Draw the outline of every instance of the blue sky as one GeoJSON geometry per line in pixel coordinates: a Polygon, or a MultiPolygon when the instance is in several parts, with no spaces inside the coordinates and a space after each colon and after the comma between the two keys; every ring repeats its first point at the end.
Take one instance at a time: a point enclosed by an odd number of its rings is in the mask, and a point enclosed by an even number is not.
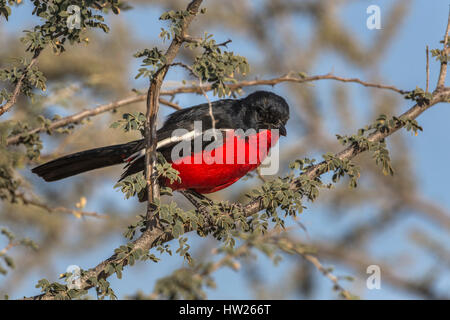
{"type": "MultiPolygon", "coordinates": [[[[416,86],[425,87],[425,46],[432,48],[439,47],[447,19],[449,2],[442,0],[410,0],[410,11],[394,40],[380,61],[382,75],[386,82],[402,89],[412,89],[416,86]]],[[[450,168],[448,170],[450,137],[444,133],[450,116],[450,110],[447,105],[439,105],[426,112],[418,120],[424,131],[416,137],[407,135],[414,157],[415,173],[422,185],[423,195],[450,209],[447,184],[450,179],[450,168]]],[[[122,280],[111,278],[111,285],[122,297],[139,289],[145,292],[151,292],[156,278],[168,275],[170,270],[180,266],[182,262],[180,258],[166,255],[161,263],[141,263],[124,271],[122,280]]],[[[382,30],[367,30],[366,25],[366,9],[369,4],[378,4],[381,9],[381,25],[392,1],[377,1],[354,1],[340,13],[349,29],[354,30],[361,42],[368,43],[382,30]]],[[[330,220],[323,220],[323,208],[319,203],[311,205],[299,219],[307,227],[309,236],[313,239],[332,239],[335,234],[341,232],[354,221],[340,221],[330,227],[330,220]]],[[[94,247],[92,251],[75,257],[69,252],[53,261],[55,269],[64,272],[68,265],[76,264],[86,268],[96,265],[100,260],[109,256],[113,249],[123,243],[123,238],[120,234],[94,247]]],[[[136,37],[144,39],[157,39],[161,24],[158,18],[162,12],[161,8],[149,6],[138,10],[132,10],[121,15],[137,32],[136,37]]],[[[406,215],[404,223],[394,226],[389,232],[390,238],[379,237],[373,250],[373,255],[389,252],[397,253],[403,250],[419,255],[423,255],[418,249],[405,242],[401,234],[409,227],[423,222],[413,215],[406,215]]],[[[251,297],[248,289],[241,281],[245,274],[225,269],[215,274],[218,290],[208,290],[210,298],[222,299],[229,298],[245,299],[251,297]]],[[[311,74],[323,74],[331,71],[338,76],[366,78],[360,72],[338,57],[325,53],[311,74]]],[[[257,57],[255,48],[247,45],[244,37],[236,37],[229,31],[223,30],[215,33],[217,40],[236,39],[229,45],[230,49],[248,57],[250,62],[257,57]]],[[[275,284],[289,269],[293,260],[288,259],[276,268],[266,257],[258,256],[258,262],[263,268],[264,275],[270,283],[275,284]]],[[[126,201],[122,200],[122,195],[112,190],[113,180],[102,186],[103,190],[110,188],[112,192],[99,194],[96,202],[89,204],[88,210],[101,210],[105,201],[114,201],[115,204],[126,207],[130,205],[130,200],[126,201]]],[[[8,31],[26,29],[33,21],[29,19],[30,6],[28,2],[26,6],[16,9],[7,26],[8,31]]],[[[358,125],[365,125],[367,120],[364,110],[368,108],[367,100],[370,96],[366,90],[356,85],[350,85],[354,93],[352,103],[360,107],[358,125]]],[[[365,290],[362,297],[374,299],[387,298],[415,298],[385,285],[381,290],[365,290]]],[[[324,108],[333,108],[333,98],[330,94],[331,83],[324,81],[315,84],[321,95],[320,105],[324,108]]],[[[42,274],[32,273],[20,288],[15,293],[16,297],[38,293],[34,286],[42,274]]],[[[335,298],[331,283],[320,275],[317,279],[320,286],[316,298],[335,298]]],[[[133,87],[142,88],[146,82],[133,80],[138,64],[136,63],[130,71],[130,82],[133,87]]],[[[202,97],[185,95],[182,99],[182,105],[188,106],[202,101],[202,97]]],[[[431,87],[435,86],[438,70],[438,64],[431,60],[431,87]]],[[[432,225],[424,226],[443,240],[449,237],[439,229],[432,225]]],[[[424,256],[419,270],[414,270],[411,275],[419,274],[433,262],[424,256]]],[[[352,219],[365,219],[373,213],[368,208],[367,212],[354,213],[352,219]]],[[[354,271],[336,266],[335,274],[354,275],[354,271]]],[[[439,284],[443,293],[450,286],[450,275],[439,284]]],[[[300,30],[308,31],[308,21],[297,21],[300,30]]],[[[193,247],[203,239],[190,235],[191,243],[193,247]]],[[[167,79],[172,80],[180,78],[176,73],[170,73],[167,79]]],[[[406,99],[403,103],[403,110],[407,110],[411,105],[406,99]]],[[[83,221],[74,221],[74,225],[82,226],[83,221]]],[[[276,87],[275,92],[283,89],[276,87]]],[[[362,277],[359,281],[365,281],[362,277]]]]}

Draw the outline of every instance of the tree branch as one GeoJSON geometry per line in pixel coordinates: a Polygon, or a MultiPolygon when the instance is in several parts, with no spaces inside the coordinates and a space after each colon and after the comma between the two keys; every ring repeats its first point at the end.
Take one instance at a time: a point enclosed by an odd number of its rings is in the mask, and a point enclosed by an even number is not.
{"type": "Polygon", "coordinates": [[[60,212],[69,214],[73,215],[78,218],[84,217],[88,216],[97,218],[108,219],[109,217],[108,215],[104,215],[93,212],[87,212],[85,211],[72,209],[64,207],[52,207],[35,199],[29,199],[24,193],[20,193],[15,195],[22,200],[23,204],[27,205],[31,205],[45,210],[50,213],[56,212],[60,212]]]}
{"type": "Polygon", "coordinates": [[[443,44],[444,42],[443,49],[443,54],[445,58],[444,60],[441,60],[441,66],[437,85],[437,89],[442,88],[445,86],[445,81],[447,72],[448,56],[448,39],[450,28],[450,10],[449,12],[448,21],[447,26],[444,37],[443,44]]]}
{"type": "MultiPolygon", "coordinates": [[[[8,146],[20,143],[22,136],[43,132],[59,128],[74,123],[78,122],[86,118],[98,115],[137,102],[145,101],[147,98],[147,94],[140,94],[142,95],[133,96],[102,105],[92,109],[82,111],[55,121],[49,126],[42,126],[31,130],[23,134],[19,134],[11,137],[6,140],[8,146]]],[[[261,80],[243,81],[228,85],[233,91],[241,88],[250,86],[267,85],[273,86],[285,82],[302,83],[323,80],[334,80],[344,82],[351,82],[361,84],[368,87],[391,90],[398,93],[403,94],[407,92],[396,88],[396,87],[373,83],[366,82],[356,78],[346,78],[329,75],[320,75],[302,78],[298,78],[287,75],[267,80],[261,80]]],[[[161,90],[160,95],[167,95],[172,96],[181,93],[196,93],[201,94],[212,90],[212,85],[207,84],[202,86],[198,85],[186,87],[184,86],[169,90],[161,90]]],[[[180,106],[174,103],[160,97],[158,102],[180,111],[180,106]]]]}
{"type": "MultiPolygon", "coordinates": [[[[27,132],[23,134],[19,134],[11,137],[6,140],[8,146],[20,143],[22,136],[24,136],[60,128],[70,124],[76,123],[84,119],[104,113],[108,111],[114,110],[127,105],[138,102],[144,101],[146,97],[145,93],[140,95],[135,95],[119,100],[90,109],[79,112],[69,116],[64,117],[58,120],[53,121],[49,126],[44,126],[38,127],[27,132]]],[[[173,103],[162,98],[160,98],[160,103],[171,107],[177,110],[182,109],[177,104],[173,103]]]]}
{"type": "MultiPolygon", "coordinates": [[[[190,13],[183,20],[179,35],[175,36],[165,54],[165,65],[154,74],[151,80],[147,95],[147,107],[145,127],[146,150],[145,155],[145,177],[147,184],[147,211],[146,216],[148,222],[153,212],[154,200],[159,197],[159,186],[157,182],[156,161],[156,148],[157,144],[156,121],[159,108],[159,97],[162,84],[169,68],[179,51],[183,43],[186,32],[190,24],[198,13],[202,0],[193,0],[188,5],[186,10],[190,13]]],[[[157,225],[148,224],[147,227],[153,227],[157,225]]],[[[151,221],[157,222],[156,218],[151,221]]]]}
{"type": "Polygon", "coordinates": [[[0,107],[0,116],[2,115],[11,109],[15,104],[20,93],[22,88],[23,82],[27,74],[27,72],[37,61],[40,51],[37,51],[30,63],[23,71],[24,72],[22,76],[21,76],[16,84],[15,88],[11,97],[4,105],[0,107]]]}
{"type": "MultiPolygon", "coordinates": [[[[235,90],[249,86],[268,85],[273,86],[277,84],[285,82],[300,83],[312,82],[320,80],[333,80],[348,83],[356,83],[368,87],[390,90],[403,95],[409,91],[399,89],[394,86],[380,84],[363,81],[357,78],[348,78],[337,76],[330,74],[320,75],[305,77],[295,77],[290,73],[283,76],[271,79],[261,80],[239,81],[241,82],[226,84],[230,89],[235,90]]],[[[212,84],[206,84],[202,86],[196,85],[176,88],[171,90],[162,91],[160,95],[174,95],[180,93],[195,93],[202,94],[202,89],[206,91],[212,90],[212,84]]]]}

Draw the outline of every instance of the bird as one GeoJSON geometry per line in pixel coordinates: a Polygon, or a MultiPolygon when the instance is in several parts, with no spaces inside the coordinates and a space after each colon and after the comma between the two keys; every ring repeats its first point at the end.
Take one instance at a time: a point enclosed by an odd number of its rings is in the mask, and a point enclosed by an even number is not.
{"type": "MultiPolygon", "coordinates": [[[[179,174],[180,180],[171,181],[160,177],[159,184],[181,192],[186,191],[200,199],[207,198],[203,195],[221,190],[231,185],[258,167],[268,154],[269,150],[277,143],[279,136],[286,136],[286,124],[289,118],[289,105],[283,97],[268,91],[256,91],[241,99],[222,99],[178,110],[169,115],[157,133],[157,145],[156,149],[179,174]],[[184,151],[180,156],[179,151],[184,151]]],[[[144,171],[146,142],[144,138],[134,141],[82,151],[61,157],[33,168],[32,172],[48,182],[59,180],[92,170],[115,165],[126,164],[119,181],[131,175],[144,171]]],[[[147,201],[145,197],[139,197],[139,201],[147,201]]]]}

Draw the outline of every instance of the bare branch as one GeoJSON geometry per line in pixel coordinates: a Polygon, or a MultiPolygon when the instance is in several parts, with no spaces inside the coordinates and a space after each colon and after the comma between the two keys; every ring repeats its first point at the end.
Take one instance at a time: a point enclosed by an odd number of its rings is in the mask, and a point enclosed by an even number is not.
{"type": "Polygon", "coordinates": [[[337,289],[340,293],[345,299],[352,300],[354,299],[353,295],[341,286],[339,282],[337,277],[332,274],[329,270],[323,267],[319,260],[315,256],[308,254],[303,254],[303,257],[312,264],[325,276],[333,282],[335,289],[337,289]]]}
{"type": "MultiPolygon", "coordinates": [[[[84,119],[104,113],[108,111],[114,110],[127,105],[138,102],[144,101],[146,97],[145,93],[140,95],[134,95],[117,101],[102,105],[92,109],[82,111],[74,114],[54,121],[48,126],[42,126],[31,130],[23,134],[16,135],[11,137],[7,139],[7,145],[11,145],[20,143],[22,135],[28,135],[42,132],[57,129],[65,126],[71,124],[76,123],[84,119]]],[[[160,97],[160,103],[161,103],[177,110],[181,110],[181,107],[174,103],[166,100],[160,97]]]]}
{"type": "MultiPolygon", "coordinates": [[[[403,95],[409,91],[399,89],[394,86],[372,83],[363,81],[357,78],[346,78],[337,76],[330,74],[321,75],[306,77],[297,77],[287,74],[287,75],[271,79],[263,80],[257,80],[243,81],[227,84],[230,89],[235,90],[250,86],[267,85],[273,86],[280,83],[286,82],[301,83],[312,82],[320,80],[333,80],[348,83],[357,83],[367,87],[369,87],[390,90],[403,95]]],[[[175,88],[171,90],[161,91],[161,95],[174,95],[180,93],[195,93],[202,94],[202,89],[206,91],[212,90],[212,84],[204,84],[201,89],[199,85],[175,88]]]]}
{"type": "Polygon", "coordinates": [[[52,207],[35,199],[29,199],[25,194],[21,193],[20,193],[15,196],[18,198],[20,198],[25,205],[31,205],[45,210],[50,213],[58,212],[65,213],[73,215],[78,218],[89,216],[90,217],[92,217],[106,219],[109,217],[106,215],[102,215],[95,212],[89,212],[62,207],[52,207]]]}
{"type": "Polygon", "coordinates": [[[19,243],[11,241],[9,241],[7,245],[1,250],[0,251],[0,257],[4,256],[6,253],[14,247],[19,245],[19,243]]]}
{"type": "Polygon", "coordinates": [[[445,85],[445,81],[447,72],[447,68],[448,60],[447,62],[448,56],[448,39],[450,28],[450,7],[449,10],[448,22],[444,37],[443,44],[444,42],[443,49],[443,54],[445,58],[441,60],[441,65],[440,72],[437,85],[437,89],[443,88],[445,85]]]}
{"type": "MultiPolygon", "coordinates": [[[[165,58],[166,64],[154,74],[150,82],[147,95],[147,107],[145,127],[146,150],[145,155],[145,177],[147,184],[147,198],[148,203],[146,216],[148,221],[153,212],[153,203],[155,198],[159,198],[159,186],[156,180],[157,175],[156,168],[156,147],[157,143],[156,126],[156,121],[159,108],[159,99],[161,87],[170,65],[172,64],[182,45],[189,25],[197,14],[199,10],[202,0],[193,0],[188,5],[186,9],[190,14],[184,18],[180,32],[180,36],[175,36],[170,45],[165,53],[165,58]]],[[[152,227],[149,223],[147,227],[152,227]]],[[[155,219],[153,222],[157,222],[155,219]]]]}
{"type": "Polygon", "coordinates": [[[426,88],[425,92],[428,92],[429,90],[429,80],[430,76],[429,59],[429,48],[427,44],[426,49],[426,88]]]}

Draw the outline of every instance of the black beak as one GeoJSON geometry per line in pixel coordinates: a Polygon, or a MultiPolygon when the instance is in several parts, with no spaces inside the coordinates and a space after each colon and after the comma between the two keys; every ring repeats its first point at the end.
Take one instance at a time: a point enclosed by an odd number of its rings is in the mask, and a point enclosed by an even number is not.
{"type": "Polygon", "coordinates": [[[285,127],[281,122],[279,125],[279,134],[282,136],[286,136],[287,134],[287,132],[285,127]]]}

